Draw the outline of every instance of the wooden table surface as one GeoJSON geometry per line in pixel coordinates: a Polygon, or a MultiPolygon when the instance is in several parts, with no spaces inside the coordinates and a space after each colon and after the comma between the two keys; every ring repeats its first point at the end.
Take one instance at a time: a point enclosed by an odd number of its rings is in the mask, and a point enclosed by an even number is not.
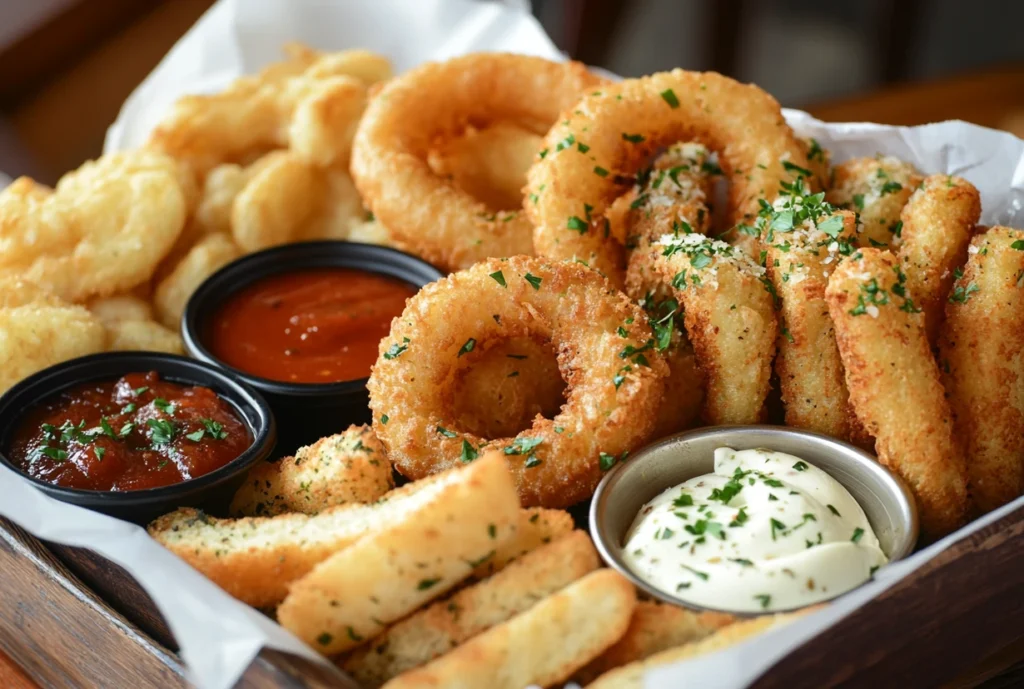
{"type": "MultiPolygon", "coordinates": [[[[995,128],[1004,129],[1024,138],[1024,64],[993,69],[937,81],[890,88],[874,93],[806,108],[815,116],[826,121],[869,121],[908,125],[913,125],[947,119],[960,119],[995,128]]],[[[4,689],[33,689],[37,686],[5,655],[0,651],[0,686],[4,689]]]]}

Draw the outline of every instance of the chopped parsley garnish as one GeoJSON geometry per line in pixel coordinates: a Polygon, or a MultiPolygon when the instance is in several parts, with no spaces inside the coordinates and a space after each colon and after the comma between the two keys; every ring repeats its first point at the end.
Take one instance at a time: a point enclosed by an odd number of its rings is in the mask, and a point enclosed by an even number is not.
{"type": "Polygon", "coordinates": [[[743,486],[739,480],[732,478],[721,488],[714,488],[709,496],[709,499],[719,501],[726,505],[742,490],[743,486]]]}
{"type": "Polygon", "coordinates": [[[504,454],[509,455],[520,455],[529,454],[543,442],[543,437],[531,437],[519,436],[514,439],[511,445],[504,447],[504,454]]]}
{"type": "Polygon", "coordinates": [[[106,451],[104,447],[98,446],[94,446],[93,450],[96,457],[98,461],[102,461],[104,455],[106,451]]]}
{"type": "Polygon", "coordinates": [[[880,196],[884,196],[890,193],[894,193],[903,189],[901,184],[895,181],[887,181],[882,187],[880,191],[880,196]]]}
{"type": "MultiPolygon", "coordinates": [[[[323,632],[316,639],[318,644],[325,646],[329,645],[333,639],[333,635],[327,632],[323,632]]],[[[353,628],[349,627],[350,634],[352,633],[352,629],[353,628]]]]}
{"type": "Polygon", "coordinates": [[[427,590],[431,588],[435,585],[440,582],[440,578],[434,579],[424,579],[419,582],[417,586],[417,590],[427,590]]]}
{"type": "Polygon", "coordinates": [[[680,565],[685,569],[689,571],[696,576],[702,580],[706,582],[709,578],[708,574],[695,569],[686,565],[680,565]]]}
{"type": "Polygon", "coordinates": [[[403,337],[403,344],[400,345],[396,343],[391,345],[388,350],[384,353],[384,358],[387,360],[391,360],[396,358],[406,351],[411,340],[407,337],[403,337]]]}
{"type": "Polygon", "coordinates": [[[539,290],[539,288],[542,282],[542,278],[528,273],[523,277],[535,290],[539,290]]]}
{"type": "Polygon", "coordinates": [[[607,471],[613,467],[617,461],[617,458],[613,455],[604,452],[600,452],[599,457],[599,466],[602,471],[607,471]]]}
{"type": "Polygon", "coordinates": [[[203,425],[206,432],[212,439],[221,440],[227,438],[228,433],[223,428],[222,424],[211,419],[204,418],[200,420],[203,425]]]}
{"type": "Polygon", "coordinates": [[[473,338],[469,338],[460,349],[458,352],[457,357],[458,358],[464,355],[473,351],[477,341],[473,338]]]}
{"type": "Polygon", "coordinates": [[[971,282],[965,287],[962,285],[955,286],[953,292],[949,298],[949,303],[954,303],[965,304],[973,293],[980,291],[980,289],[975,283],[971,282]]]}
{"type": "Polygon", "coordinates": [[[441,426],[437,426],[436,429],[438,433],[447,438],[457,438],[458,434],[441,426]]]}
{"type": "Polygon", "coordinates": [[[150,435],[151,441],[156,445],[169,444],[173,439],[175,431],[173,424],[167,420],[161,419],[150,419],[145,422],[152,431],[150,435]]]}
{"type": "Polygon", "coordinates": [[[856,527],[851,537],[851,541],[856,544],[862,537],[864,533],[863,529],[859,527],[856,527]]]}
{"type": "Polygon", "coordinates": [[[525,468],[533,468],[540,465],[542,461],[534,455],[530,455],[527,459],[524,464],[525,468]]]}
{"type": "Polygon", "coordinates": [[[656,539],[665,540],[669,539],[673,534],[674,536],[674,531],[667,527],[662,528],[664,529],[659,529],[655,536],[656,539]]]}
{"type": "Polygon", "coordinates": [[[58,448],[50,447],[44,447],[39,450],[40,454],[59,462],[62,462],[66,460],[68,455],[66,451],[58,448]]]}
{"type": "Polygon", "coordinates": [[[811,171],[795,164],[789,161],[782,161],[783,168],[788,172],[795,173],[800,176],[805,177],[811,177],[811,171]]]}
{"type": "Polygon", "coordinates": [[[770,520],[772,540],[775,541],[776,539],[777,532],[784,532],[787,528],[785,524],[775,518],[771,518],[770,520]]]}
{"type": "Polygon", "coordinates": [[[466,439],[463,439],[462,443],[460,460],[464,463],[470,462],[476,459],[479,455],[478,450],[471,445],[466,439]]]}
{"type": "Polygon", "coordinates": [[[608,170],[600,166],[596,166],[592,169],[594,173],[601,177],[607,177],[609,173],[608,170]]]}
{"type": "Polygon", "coordinates": [[[802,472],[807,470],[808,466],[805,462],[801,461],[797,461],[792,468],[797,471],[802,472]]]}
{"type": "Polygon", "coordinates": [[[149,390],[149,386],[142,386],[133,390],[133,396],[139,396],[143,394],[149,390]]]}
{"type": "Polygon", "coordinates": [[[1011,243],[1010,248],[1015,250],[1024,251],[1024,240],[1017,240],[1011,243]]]}
{"type": "Polygon", "coordinates": [[[853,203],[857,210],[861,213],[864,209],[864,194],[853,194],[853,203]]]}
{"type": "Polygon", "coordinates": [[[686,493],[682,493],[682,494],[673,500],[673,507],[686,507],[694,505],[692,496],[686,493]]]}
{"type": "Polygon", "coordinates": [[[386,414],[382,414],[380,418],[382,425],[387,425],[387,424],[389,420],[389,416],[386,414]]]}
{"type": "Polygon", "coordinates": [[[771,600],[771,594],[759,594],[754,596],[754,599],[759,601],[761,605],[762,609],[766,609],[770,606],[771,600]]]}
{"type": "Polygon", "coordinates": [[[501,270],[495,272],[488,275],[503,287],[506,287],[506,282],[503,274],[501,270]]]}
{"type": "Polygon", "coordinates": [[[775,488],[781,488],[784,484],[776,479],[770,478],[765,478],[764,483],[769,486],[775,488]]]}
{"type": "Polygon", "coordinates": [[[205,430],[201,429],[194,432],[185,435],[186,438],[194,442],[198,442],[201,441],[205,434],[205,430]]]}
{"type": "Polygon", "coordinates": [[[155,398],[153,401],[153,405],[160,411],[169,415],[174,414],[175,406],[167,400],[163,398],[155,398]]]}
{"type": "Polygon", "coordinates": [[[352,641],[359,642],[363,641],[364,637],[355,632],[354,628],[351,626],[347,626],[347,634],[352,641]]]}
{"type": "Polygon", "coordinates": [[[840,512],[831,504],[827,504],[827,508],[836,516],[841,518],[840,512]]]}
{"type": "Polygon", "coordinates": [[[674,91],[670,88],[663,91],[660,94],[663,99],[671,108],[675,109],[679,107],[680,103],[674,91]]]}
{"type": "Polygon", "coordinates": [[[568,219],[567,226],[568,229],[579,232],[581,235],[586,233],[588,229],[588,223],[577,216],[572,216],[568,219]]]}
{"type": "Polygon", "coordinates": [[[741,526],[748,521],[749,518],[745,511],[745,508],[741,508],[733,520],[729,523],[729,527],[737,527],[741,526]]]}
{"type": "Polygon", "coordinates": [[[644,141],[645,137],[641,134],[632,134],[622,133],[622,139],[631,143],[640,143],[644,141]]]}

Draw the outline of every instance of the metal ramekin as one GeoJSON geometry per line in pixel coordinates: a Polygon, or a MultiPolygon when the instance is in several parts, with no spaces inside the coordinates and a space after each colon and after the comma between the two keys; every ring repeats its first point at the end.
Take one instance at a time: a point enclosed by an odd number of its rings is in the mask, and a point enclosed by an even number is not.
{"type": "MultiPolygon", "coordinates": [[[[604,477],[594,494],[589,517],[591,535],[603,559],[649,596],[671,604],[699,610],[707,609],[655,588],[630,570],[622,556],[624,541],[636,516],[644,504],[665,490],[695,477],[714,472],[714,449],[728,447],[738,450],[762,448],[792,454],[822,469],[846,488],[862,507],[879,540],[881,548],[891,562],[904,558],[912,552],[917,541],[919,528],[917,510],[912,494],[903,482],[869,454],[851,445],[820,434],[777,426],[722,426],[682,433],[659,441],[639,451],[604,477]]],[[[754,614],[723,611],[745,616],[754,614]]]]}

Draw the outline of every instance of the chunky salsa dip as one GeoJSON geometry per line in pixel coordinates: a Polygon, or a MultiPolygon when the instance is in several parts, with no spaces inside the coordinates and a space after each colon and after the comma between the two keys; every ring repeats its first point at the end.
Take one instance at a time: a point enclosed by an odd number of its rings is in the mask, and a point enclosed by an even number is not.
{"type": "Polygon", "coordinates": [[[159,379],[155,372],[129,374],[115,381],[94,382],[76,386],[29,410],[13,436],[8,453],[10,461],[34,478],[63,487],[109,491],[126,491],[167,486],[210,473],[241,455],[252,443],[248,428],[230,405],[208,388],[187,386],[159,379]]]}
{"type": "Polygon", "coordinates": [[[272,275],[240,290],[229,297],[213,315],[205,334],[205,343],[216,358],[238,370],[267,379],[293,383],[327,383],[367,378],[377,357],[379,341],[388,334],[391,321],[403,311],[406,299],[415,293],[415,288],[399,280],[366,271],[337,268],[322,268],[272,275]]]}

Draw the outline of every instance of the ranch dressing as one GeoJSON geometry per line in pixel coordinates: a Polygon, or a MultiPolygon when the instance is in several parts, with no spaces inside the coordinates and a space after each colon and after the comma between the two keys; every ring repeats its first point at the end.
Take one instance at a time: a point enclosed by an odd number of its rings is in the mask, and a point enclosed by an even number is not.
{"type": "Polygon", "coordinates": [[[791,609],[831,599],[864,583],[887,559],[861,507],[844,487],[825,472],[792,455],[761,449],[735,451],[727,447],[715,450],[715,473],[694,478],[661,493],[640,510],[627,537],[623,555],[630,569],[654,587],[699,606],[738,612],[766,612],[791,609]]]}

